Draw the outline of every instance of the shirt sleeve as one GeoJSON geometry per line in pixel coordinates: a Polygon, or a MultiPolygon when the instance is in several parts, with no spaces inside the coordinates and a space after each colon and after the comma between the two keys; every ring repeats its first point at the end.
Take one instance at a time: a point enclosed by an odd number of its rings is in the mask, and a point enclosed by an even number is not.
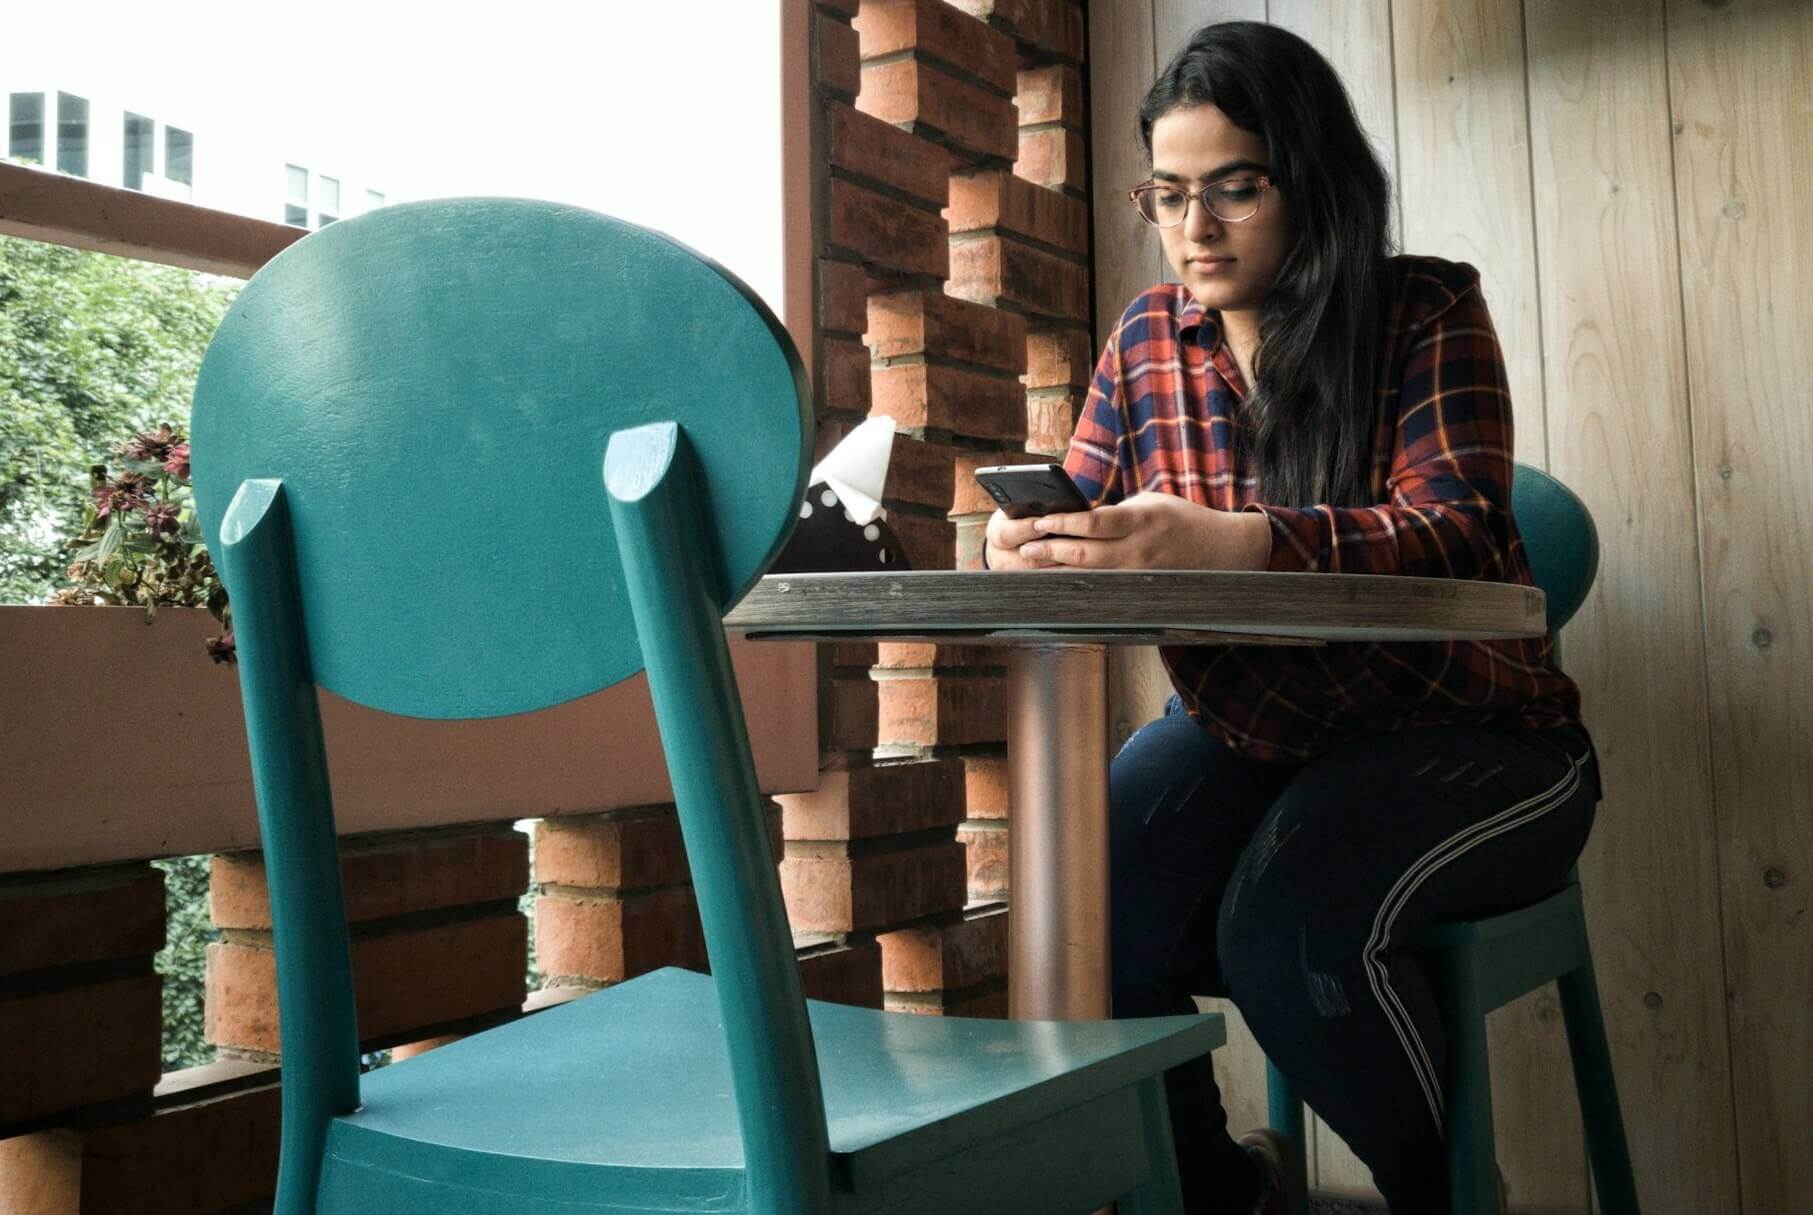
{"type": "Polygon", "coordinates": [[[1133,450],[1128,424],[1127,396],[1120,352],[1121,331],[1118,326],[1102,350],[1064,460],[1064,468],[1093,507],[1117,503],[1126,496],[1124,486],[1137,483],[1137,471],[1132,468],[1133,450]]]}
{"type": "Polygon", "coordinates": [[[1412,575],[1489,580],[1502,579],[1510,543],[1509,498],[1513,472],[1513,421],[1503,356],[1482,296],[1473,285],[1426,323],[1408,353],[1403,370],[1385,505],[1342,509],[1325,505],[1297,509],[1253,503],[1244,509],[1264,512],[1273,528],[1270,570],[1412,575]]]}

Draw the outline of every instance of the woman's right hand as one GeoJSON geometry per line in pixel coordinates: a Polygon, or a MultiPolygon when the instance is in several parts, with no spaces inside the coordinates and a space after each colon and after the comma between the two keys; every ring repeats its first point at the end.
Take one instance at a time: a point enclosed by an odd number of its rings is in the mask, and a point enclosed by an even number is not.
{"type": "Polygon", "coordinates": [[[1010,519],[997,509],[989,520],[985,534],[985,547],[988,568],[992,570],[1019,570],[1049,568],[1055,563],[1045,560],[1031,560],[1020,555],[1018,547],[1031,541],[1045,537],[1034,529],[1035,517],[1010,519]]]}

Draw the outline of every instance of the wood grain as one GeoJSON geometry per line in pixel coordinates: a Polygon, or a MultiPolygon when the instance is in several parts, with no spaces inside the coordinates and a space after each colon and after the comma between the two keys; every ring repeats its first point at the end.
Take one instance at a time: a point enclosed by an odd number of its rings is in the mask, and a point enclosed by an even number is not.
{"type": "Polygon", "coordinates": [[[1722,916],[1743,1211],[1756,1213],[1806,1209],[1813,1182],[1813,1092],[1807,1074],[1813,1051],[1813,813],[1813,560],[1813,487],[1808,476],[1813,433],[1807,393],[1813,382],[1813,100],[1813,6],[1750,2],[1717,7],[1671,1],[1667,14],[1670,92],[1680,129],[1675,164],[1688,374],[1692,395],[1694,471],[1698,494],[1713,771],[1722,880],[1722,916]]]}
{"type": "Polygon", "coordinates": [[[1520,5],[1499,0],[1395,0],[1392,10],[1404,248],[1472,264],[1481,272],[1484,291],[1506,358],[1516,417],[1516,457],[1545,468],[1547,450],[1538,311],[1538,283],[1533,241],[1526,101],[1520,5]]]}
{"type": "MultiPolygon", "coordinates": [[[[1640,1189],[1647,1203],[1667,1207],[1671,1195],[1698,1195],[1700,1209],[1716,1209],[1734,1180],[1723,1006],[1718,970],[1717,898],[1689,439],[1660,0],[1625,0],[1600,7],[1534,0],[1527,5],[1533,161],[1538,212],[1552,471],[1580,492],[1600,526],[1601,563],[1594,593],[1567,632],[1568,666],[1581,682],[1607,793],[1582,870],[1595,941],[1597,969],[1640,1189]],[[1640,656],[1663,653],[1678,661],[1648,664],[1640,656]]],[[[1578,1113],[1551,1093],[1568,1076],[1564,1038],[1546,992],[1521,1027],[1517,1053],[1529,1062],[1505,1093],[1516,1102],[1506,1121],[1549,1129],[1527,1161],[1539,1194],[1565,1194],[1566,1172],[1578,1168],[1578,1113]]]]}
{"type": "Polygon", "coordinates": [[[731,631],[772,635],[921,636],[951,634],[1021,637],[1033,630],[1098,641],[1118,636],[1131,643],[1201,632],[1207,641],[1225,641],[1228,634],[1349,641],[1392,641],[1531,636],[1544,632],[1544,596],[1535,588],[1498,583],[1397,576],[1216,571],[994,571],[919,571],[893,574],[851,573],[767,575],[724,619],[731,631]]]}

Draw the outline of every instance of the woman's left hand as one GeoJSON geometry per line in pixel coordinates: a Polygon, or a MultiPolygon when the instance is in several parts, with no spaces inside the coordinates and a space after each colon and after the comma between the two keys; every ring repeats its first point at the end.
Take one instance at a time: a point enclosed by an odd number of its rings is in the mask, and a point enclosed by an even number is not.
{"type": "Polygon", "coordinates": [[[1271,541],[1270,521],[1260,512],[1227,512],[1201,506],[1169,494],[1147,492],[1092,511],[1044,515],[1035,521],[1035,529],[1047,537],[1019,546],[1019,554],[1032,562],[1056,566],[1095,569],[1206,569],[1265,570],[1269,561],[1271,541]]]}

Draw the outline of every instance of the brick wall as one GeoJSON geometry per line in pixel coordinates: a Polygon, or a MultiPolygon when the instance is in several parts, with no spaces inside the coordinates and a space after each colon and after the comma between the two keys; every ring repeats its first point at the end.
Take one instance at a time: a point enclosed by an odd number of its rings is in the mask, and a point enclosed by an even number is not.
{"type": "MultiPolygon", "coordinates": [[[[970,475],[980,465],[1024,461],[1064,450],[1092,360],[1082,7],[1074,0],[819,0],[813,17],[815,146],[815,375],[823,451],[870,413],[891,415],[899,427],[884,505],[916,568],[975,568],[991,504],[970,475]]],[[[795,927],[878,946],[887,1007],[918,1012],[1005,1014],[1007,864],[1004,655],[981,646],[846,644],[822,647],[823,784],[815,794],[783,797],[783,887],[795,927]]]]}

